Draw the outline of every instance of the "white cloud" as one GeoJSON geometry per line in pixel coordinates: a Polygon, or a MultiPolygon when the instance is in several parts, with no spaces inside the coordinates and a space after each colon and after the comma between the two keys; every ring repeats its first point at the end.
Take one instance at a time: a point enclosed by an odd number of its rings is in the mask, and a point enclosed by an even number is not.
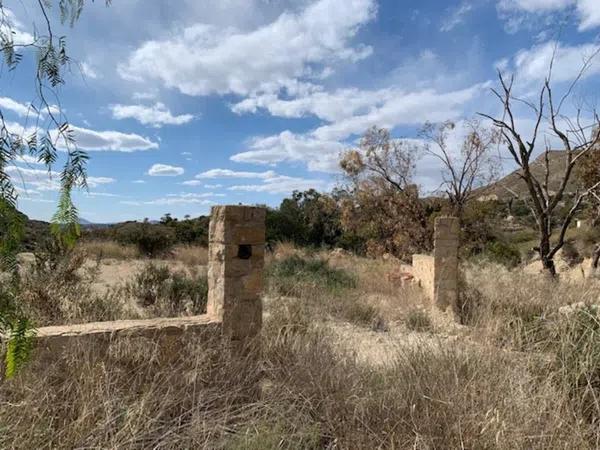
{"type": "Polygon", "coordinates": [[[323,180],[315,179],[307,179],[282,175],[278,174],[274,171],[258,172],[234,171],[227,169],[213,169],[200,174],[195,178],[220,178],[243,179],[252,179],[261,180],[261,184],[255,184],[233,185],[227,189],[233,191],[256,192],[262,192],[276,194],[288,194],[295,190],[306,190],[311,188],[320,189],[324,188],[326,184],[323,180]]]}
{"type": "Polygon", "coordinates": [[[312,188],[317,189],[326,189],[326,184],[323,180],[315,179],[308,179],[279,175],[270,178],[264,179],[262,184],[240,185],[231,186],[228,189],[232,191],[259,192],[274,194],[289,194],[296,190],[307,190],[312,188]]]}
{"type": "Polygon", "coordinates": [[[15,162],[26,164],[35,165],[43,165],[44,163],[39,161],[38,158],[30,155],[24,154],[26,155],[22,155],[15,158],[15,162]]]}
{"type": "Polygon", "coordinates": [[[206,184],[205,183],[204,188],[209,189],[217,189],[223,187],[223,185],[221,184],[206,184]]]}
{"type": "Polygon", "coordinates": [[[13,112],[22,117],[35,112],[32,106],[28,104],[24,104],[7,97],[0,97],[0,108],[12,111],[13,112]]]}
{"type": "Polygon", "coordinates": [[[202,179],[209,178],[207,179],[222,178],[247,178],[264,179],[268,179],[278,176],[274,171],[258,172],[239,171],[235,171],[227,169],[212,169],[196,175],[196,179],[202,179]]]}
{"type": "Polygon", "coordinates": [[[137,92],[133,93],[132,98],[134,100],[140,101],[141,100],[153,100],[157,98],[158,94],[158,92],[154,91],[148,91],[144,92],[137,92]]]}
{"type": "MultiPolygon", "coordinates": [[[[14,166],[7,166],[5,170],[12,179],[15,186],[29,190],[30,188],[34,191],[58,191],[60,188],[60,173],[55,171],[50,171],[42,169],[33,169],[14,166]]],[[[117,181],[114,178],[106,177],[100,177],[88,176],[87,181],[88,187],[95,188],[101,185],[111,184],[117,181]]]]}
{"type": "Polygon", "coordinates": [[[187,186],[199,186],[203,184],[203,182],[199,180],[188,180],[183,182],[180,184],[187,186]]]}
{"type": "Polygon", "coordinates": [[[6,41],[11,41],[16,45],[27,45],[35,42],[35,37],[24,29],[24,25],[9,8],[3,6],[3,11],[4,15],[2,23],[0,25],[0,33],[6,41]]]}
{"type": "Polygon", "coordinates": [[[334,140],[322,140],[311,136],[295,134],[289,131],[284,131],[278,135],[256,138],[250,142],[249,150],[233,155],[230,159],[236,162],[272,165],[281,162],[305,162],[310,170],[332,172],[336,171],[338,167],[339,154],[348,146],[334,140]]]}
{"type": "MultiPolygon", "coordinates": [[[[79,148],[88,151],[106,151],[131,152],[158,149],[158,144],[147,138],[134,133],[125,133],[110,130],[106,131],[97,131],[85,128],[75,126],[71,126],[76,143],[79,148]]],[[[65,144],[64,139],[58,139],[58,146],[64,148],[65,144]]],[[[57,134],[55,130],[54,137],[57,134]]]]}
{"type": "Polygon", "coordinates": [[[187,152],[181,152],[181,155],[184,156],[192,156],[192,154],[193,153],[189,152],[185,151],[187,152]]]}
{"type": "Polygon", "coordinates": [[[184,169],[181,167],[173,166],[165,164],[154,164],[148,171],[148,175],[153,176],[178,176],[184,174],[184,169]]]}
{"type": "Polygon", "coordinates": [[[210,205],[216,203],[209,198],[216,197],[224,197],[224,194],[206,193],[199,194],[193,193],[181,193],[179,194],[169,194],[164,197],[145,201],[121,201],[122,204],[137,206],[144,205],[180,205],[191,204],[210,205]]]}
{"type": "Polygon", "coordinates": [[[272,22],[248,32],[202,24],[196,24],[171,34],[175,37],[165,40],[154,40],[146,42],[131,54],[127,63],[118,66],[121,76],[127,79],[141,81],[155,78],[168,87],[175,88],[188,95],[200,95],[236,93],[243,96],[255,92],[274,92],[283,87],[293,86],[299,78],[319,78],[331,64],[342,60],[357,61],[370,55],[372,48],[361,45],[353,47],[349,44],[359,28],[375,16],[376,6],[375,0],[316,0],[298,13],[284,13],[272,22]]]}
{"type": "Polygon", "coordinates": [[[118,104],[109,106],[112,111],[113,118],[118,119],[123,119],[132,118],[144,125],[151,125],[155,127],[160,127],[163,125],[180,125],[188,123],[195,118],[192,114],[173,115],[171,112],[163,103],[158,102],[151,106],[141,105],[124,105],[118,104]]]}
{"type": "Polygon", "coordinates": [[[449,11],[449,13],[446,18],[442,21],[441,31],[446,32],[450,31],[459,25],[464,22],[465,18],[473,9],[473,5],[467,2],[463,2],[457,7],[449,11]]]}
{"type": "Polygon", "coordinates": [[[544,14],[548,14],[563,10],[574,9],[579,20],[579,30],[583,31],[595,28],[600,26],[600,8],[597,0],[499,0],[498,5],[498,11],[504,15],[509,14],[508,19],[518,23],[520,19],[515,19],[511,14],[523,12],[535,15],[544,14]]]}
{"type": "MultiPolygon", "coordinates": [[[[600,48],[598,44],[585,44],[577,46],[567,46],[551,41],[540,45],[519,51],[513,59],[514,68],[518,75],[520,80],[529,81],[539,81],[545,79],[548,75],[549,66],[553,56],[554,55],[552,75],[552,81],[561,82],[574,80],[579,73],[583,66],[584,62],[596,53],[600,48]]],[[[600,56],[595,56],[583,77],[600,74],[600,56]]]]}
{"type": "Polygon", "coordinates": [[[132,183],[137,184],[145,184],[146,182],[145,180],[137,179],[138,180],[133,180],[132,183]]]}
{"type": "Polygon", "coordinates": [[[499,8],[506,11],[513,10],[520,10],[528,12],[544,12],[553,11],[565,8],[574,4],[577,0],[500,0],[498,4],[499,8]]]}
{"type": "Polygon", "coordinates": [[[98,79],[99,75],[95,69],[88,63],[87,62],[83,62],[82,64],[81,62],[81,71],[84,77],[86,77],[90,79],[98,79]]]}
{"type": "Polygon", "coordinates": [[[431,89],[415,92],[410,92],[387,99],[383,104],[369,109],[365,114],[356,115],[318,128],[312,133],[314,137],[323,140],[337,140],[364,133],[370,126],[377,126],[392,129],[401,124],[409,124],[418,125],[426,121],[439,122],[458,117],[464,114],[464,105],[473,100],[489,87],[490,83],[481,83],[465,89],[441,93],[431,89]]]}
{"type": "Polygon", "coordinates": [[[580,25],[580,30],[586,30],[594,28],[600,26],[600,6],[596,0],[579,0],[577,4],[577,8],[581,20],[580,25]]]}

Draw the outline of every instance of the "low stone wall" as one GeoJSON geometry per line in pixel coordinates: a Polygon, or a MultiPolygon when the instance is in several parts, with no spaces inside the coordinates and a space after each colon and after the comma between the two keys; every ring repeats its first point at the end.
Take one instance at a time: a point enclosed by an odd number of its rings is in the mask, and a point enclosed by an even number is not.
{"type": "Polygon", "coordinates": [[[412,274],[418,282],[420,287],[421,287],[429,299],[433,300],[434,296],[434,257],[429,255],[419,254],[415,254],[412,258],[412,266],[411,270],[412,274]]]}
{"type": "Polygon", "coordinates": [[[266,212],[264,208],[236,206],[218,206],[212,208],[209,237],[208,299],[207,314],[193,317],[163,318],[144,320],[124,320],[38,328],[34,338],[34,359],[52,361],[52,356],[73,344],[87,344],[100,352],[116,339],[127,338],[150,338],[162,347],[165,353],[178,351],[176,343],[181,337],[196,333],[216,333],[233,342],[236,348],[245,348],[260,331],[262,323],[262,302],[265,232],[265,220],[266,212]]]}
{"type": "Polygon", "coordinates": [[[440,217],[435,220],[434,243],[434,249],[433,256],[425,255],[413,255],[412,274],[419,283],[427,297],[440,309],[455,314],[457,309],[459,283],[458,252],[460,227],[458,219],[453,217],[440,217]]]}

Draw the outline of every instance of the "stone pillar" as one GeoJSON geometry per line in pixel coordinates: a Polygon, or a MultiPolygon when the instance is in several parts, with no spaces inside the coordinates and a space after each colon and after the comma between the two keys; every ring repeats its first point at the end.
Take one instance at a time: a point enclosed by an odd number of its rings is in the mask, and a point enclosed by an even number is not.
{"type": "Polygon", "coordinates": [[[435,220],[434,243],[434,304],[443,311],[449,311],[454,315],[457,311],[458,291],[459,289],[458,254],[460,227],[458,218],[452,217],[439,217],[435,220]]]}
{"type": "Polygon", "coordinates": [[[209,230],[208,292],[207,315],[222,322],[223,332],[234,341],[244,341],[250,339],[259,333],[262,325],[262,301],[265,235],[265,223],[266,211],[263,207],[233,206],[216,206],[212,208],[209,230]]]}

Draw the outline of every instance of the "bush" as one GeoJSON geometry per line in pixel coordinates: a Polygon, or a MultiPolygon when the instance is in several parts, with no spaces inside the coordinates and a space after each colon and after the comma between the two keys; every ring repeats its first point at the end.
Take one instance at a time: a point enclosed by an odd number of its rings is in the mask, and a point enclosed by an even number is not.
{"type": "Polygon", "coordinates": [[[421,309],[416,309],[416,308],[409,311],[405,320],[405,324],[409,330],[420,332],[431,331],[433,328],[430,317],[427,312],[421,309]]]}
{"type": "Polygon", "coordinates": [[[98,274],[98,266],[87,264],[85,254],[79,251],[73,251],[65,248],[53,240],[47,240],[36,255],[34,261],[24,262],[19,290],[19,299],[24,309],[37,326],[123,319],[127,315],[121,295],[116,291],[110,291],[101,294],[92,288],[98,274]]]}
{"type": "Polygon", "coordinates": [[[510,268],[515,267],[521,262],[521,255],[519,249],[515,246],[504,242],[500,240],[496,240],[487,243],[484,249],[482,256],[491,262],[498,263],[510,268]]]}
{"type": "Polygon", "coordinates": [[[196,315],[205,313],[208,294],[207,277],[196,272],[191,278],[180,272],[171,272],[168,267],[149,263],[143,268],[127,286],[126,290],[136,301],[140,306],[151,311],[154,316],[175,316],[183,314],[196,315]]]}
{"type": "Polygon", "coordinates": [[[293,295],[298,292],[298,289],[303,289],[307,284],[311,286],[324,288],[331,292],[343,289],[355,288],[357,284],[356,278],[344,270],[341,269],[331,268],[326,260],[321,258],[304,258],[297,255],[292,255],[279,261],[275,261],[269,268],[269,274],[271,279],[276,285],[278,292],[284,295],[293,295]]]}
{"type": "Polygon", "coordinates": [[[101,259],[108,258],[126,260],[138,258],[140,256],[137,246],[132,244],[125,245],[109,240],[90,240],[81,242],[78,244],[77,249],[87,256],[101,259]]]}
{"type": "Polygon", "coordinates": [[[150,257],[154,257],[160,253],[165,251],[171,247],[175,241],[175,234],[172,228],[163,225],[153,224],[146,222],[139,223],[137,222],[129,222],[118,227],[115,231],[115,239],[122,244],[133,244],[137,246],[141,254],[150,257]]]}
{"type": "Polygon", "coordinates": [[[597,401],[600,397],[600,316],[598,306],[581,305],[565,317],[560,317],[551,340],[555,361],[555,369],[554,376],[557,381],[565,390],[578,414],[592,424],[598,424],[600,420],[600,405],[597,401]]]}

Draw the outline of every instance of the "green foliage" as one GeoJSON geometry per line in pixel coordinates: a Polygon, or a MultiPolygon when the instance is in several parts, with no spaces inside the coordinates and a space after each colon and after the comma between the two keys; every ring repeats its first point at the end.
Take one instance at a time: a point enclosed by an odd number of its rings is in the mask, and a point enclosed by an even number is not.
{"type": "Polygon", "coordinates": [[[161,224],[151,224],[145,221],[141,223],[135,222],[129,222],[121,225],[114,230],[115,239],[122,244],[132,244],[136,245],[141,253],[146,256],[153,257],[160,253],[169,249],[175,243],[175,234],[172,228],[161,224]]]}
{"type": "Polygon", "coordinates": [[[172,316],[184,313],[195,315],[205,313],[208,294],[208,285],[206,276],[198,273],[193,274],[191,278],[180,272],[172,272],[168,267],[151,264],[146,265],[127,286],[127,291],[142,307],[153,310],[158,315],[172,316]]]}
{"type": "MultiPolygon", "coordinates": [[[[72,247],[79,234],[77,211],[71,196],[73,189],[86,187],[86,166],[88,158],[86,153],[78,149],[69,123],[65,121],[62,112],[57,113],[54,107],[45,98],[64,82],[63,71],[69,68],[70,61],[64,36],[55,36],[52,30],[54,25],[47,10],[54,6],[50,0],[36,2],[46,26],[41,27],[42,33],[36,28],[33,33],[32,42],[15,44],[13,38],[15,24],[11,21],[9,12],[0,2],[0,41],[4,62],[9,71],[15,71],[26,55],[34,57],[35,66],[33,76],[38,103],[31,106],[32,112],[38,115],[30,121],[37,127],[32,134],[26,137],[10,131],[4,119],[0,123],[0,269],[16,272],[16,255],[24,234],[24,220],[16,209],[17,194],[11,178],[6,170],[16,159],[24,155],[33,156],[50,171],[57,160],[57,144],[66,149],[65,160],[60,179],[61,185],[60,196],[51,231],[64,245],[72,247]]],[[[0,313],[0,331],[11,336],[6,356],[7,374],[13,375],[22,365],[28,353],[28,337],[31,324],[26,318],[14,314],[14,308],[9,308],[3,303],[0,313]]],[[[59,0],[60,22],[72,25],[79,19],[85,0],[59,0]]],[[[0,110],[0,117],[4,116],[0,110]]]]}
{"type": "Polygon", "coordinates": [[[325,194],[319,193],[313,189],[302,192],[296,190],[290,198],[284,199],[278,209],[269,209],[267,213],[267,242],[289,241],[301,246],[308,246],[317,247],[326,246],[331,247],[340,245],[343,233],[340,218],[340,210],[334,198],[325,194]]]}
{"type": "Polygon", "coordinates": [[[515,267],[521,262],[521,255],[517,247],[511,244],[499,240],[495,240],[487,243],[482,254],[484,258],[492,262],[495,262],[510,267],[515,267]]]}
{"type": "Polygon", "coordinates": [[[16,320],[11,324],[9,338],[7,345],[5,357],[5,375],[7,379],[11,378],[16,375],[19,369],[29,360],[32,348],[34,331],[31,324],[27,318],[21,317],[16,320]]]}
{"type": "Polygon", "coordinates": [[[433,327],[431,320],[427,312],[421,309],[414,308],[409,311],[405,319],[405,323],[408,329],[414,331],[420,332],[431,331],[433,327]]]}
{"type": "Polygon", "coordinates": [[[172,229],[174,233],[176,243],[185,244],[192,244],[206,246],[208,243],[208,233],[209,217],[205,216],[201,216],[195,219],[187,217],[183,220],[179,220],[176,218],[172,218],[170,214],[166,214],[161,219],[160,224],[168,227],[172,229]]]}
{"type": "Polygon", "coordinates": [[[269,269],[270,276],[279,281],[279,291],[285,295],[289,294],[295,291],[300,284],[310,284],[314,286],[322,287],[330,291],[334,291],[344,289],[355,288],[357,284],[356,278],[344,270],[335,268],[331,268],[326,260],[319,258],[303,258],[297,255],[292,255],[282,260],[274,262],[269,269]]]}

